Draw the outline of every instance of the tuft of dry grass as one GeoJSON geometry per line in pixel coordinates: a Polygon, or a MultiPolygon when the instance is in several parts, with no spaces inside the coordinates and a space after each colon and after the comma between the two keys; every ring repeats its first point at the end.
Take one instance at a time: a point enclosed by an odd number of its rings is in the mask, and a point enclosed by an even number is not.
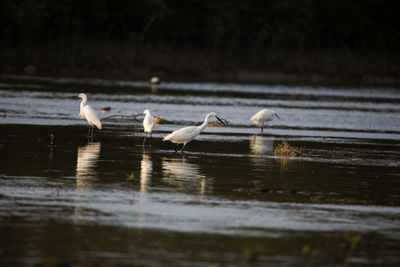
{"type": "Polygon", "coordinates": [[[292,157],[306,157],[311,155],[311,153],[310,152],[306,152],[304,147],[295,147],[290,145],[284,140],[283,139],[282,143],[278,144],[276,148],[274,150],[274,154],[275,156],[292,157]]]}

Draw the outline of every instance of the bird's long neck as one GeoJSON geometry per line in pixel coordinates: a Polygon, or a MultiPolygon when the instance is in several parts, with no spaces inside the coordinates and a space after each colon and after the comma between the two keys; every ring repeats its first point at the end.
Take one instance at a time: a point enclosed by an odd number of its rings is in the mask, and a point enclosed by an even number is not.
{"type": "Polygon", "coordinates": [[[210,115],[207,115],[203,123],[204,124],[202,124],[199,126],[198,127],[200,130],[201,131],[206,127],[207,127],[210,115]]]}
{"type": "Polygon", "coordinates": [[[87,99],[85,98],[83,98],[80,104],[80,117],[82,118],[84,117],[83,110],[84,107],[87,101],[87,99]]]}
{"type": "Polygon", "coordinates": [[[145,120],[149,121],[150,123],[154,123],[154,118],[150,112],[147,112],[145,118],[145,120]]]}
{"type": "Polygon", "coordinates": [[[87,98],[82,98],[82,100],[80,104],[81,108],[83,108],[87,101],[87,98]]]}

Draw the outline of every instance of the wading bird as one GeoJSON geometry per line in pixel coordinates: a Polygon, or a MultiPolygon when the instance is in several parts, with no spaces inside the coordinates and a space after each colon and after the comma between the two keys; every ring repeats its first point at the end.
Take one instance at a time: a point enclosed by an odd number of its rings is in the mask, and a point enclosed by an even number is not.
{"type": "Polygon", "coordinates": [[[149,80],[150,84],[159,84],[160,82],[160,81],[159,77],[155,76],[153,77],[149,80]]]}
{"type": "Polygon", "coordinates": [[[153,116],[151,115],[150,110],[146,109],[145,109],[142,114],[143,115],[145,115],[145,117],[143,121],[143,124],[145,135],[143,143],[144,146],[146,139],[146,138],[149,132],[150,134],[150,144],[151,146],[151,142],[152,132],[155,126],[155,120],[153,116]]]}
{"type": "Polygon", "coordinates": [[[270,110],[266,109],[262,109],[251,117],[250,120],[254,122],[256,124],[261,125],[261,132],[263,132],[264,123],[272,120],[275,115],[279,120],[281,118],[275,113],[277,112],[270,110]]]}
{"type": "Polygon", "coordinates": [[[222,120],[213,112],[207,114],[203,123],[199,126],[190,126],[179,129],[174,131],[168,135],[163,138],[163,141],[169,141],[176,144],[175,149],[176,152],[178,144],[183,144],[181,152],[183,153],[186,144],[192,140],[201,133],[208,124],[209,119],[210,117],[214,117],[218,120],[225,125],[226,125],[226,121],[222,120]]]}
{"type": "Polygon", "coordinates": [[[93,130],[95,125],[100,131],[102,129],[102,125],[100,120],[96,112],[91,106],[87,105],[85,105],[87,101],[87,97],[86,94],[82,93],[78,95],[78,98],[81,98],[82,100],[80,104],[80,113],[79,115],[81,119],[86,118],[86,119],[90,126],[88,134],[88,136],[93,136],[93,130]]]}

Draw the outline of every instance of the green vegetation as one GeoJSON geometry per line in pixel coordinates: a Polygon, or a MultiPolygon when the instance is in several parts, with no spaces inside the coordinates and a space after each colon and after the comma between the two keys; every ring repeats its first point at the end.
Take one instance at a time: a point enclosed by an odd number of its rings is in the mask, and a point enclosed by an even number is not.
{"type": "MultiPolygon", "coordinates": [[[[325,1],[311,0],[224,1],[200,0],[181,1],[177,0],[89,0],[85,1],[73,0],[52,1],[48,0],[4,0],[0,4],[1,69],[7,71],[58,71],[82,70],[87,71],[107,71],[119,69],[122,73],[147,75],[147,73],[137,73],[139,69],[167,74],[197,75],[207,73],[228,73],[231,77],[257,79],[253,72],[280,73],[295,75],[311,74],[336,76],[356,80],[377,77],[398,77],[400,73],[398,49],[400,45],[400,34],[398,30],[400,23],[400,2],[395,0],[329,0],[325,1]]],[[[318,75],[307,79],[318,79],[318,75]]]]}
{"type": "Polygon", "coordinates": [[[362,234],[358,234],[349,232],[344,232],[344,237],[348,245],[350,250],[353,250],[361,240],[363,236],[362,234]]]}
{"type": "Polygon", "coordinates": [[[125,174],[127,175],[127,180],[130,182],[134,182],[134,176],[135,178],[134,172],[129,173],[125,174]]]}
{"type": "Polygon", "coordinates": [[[54,143],[54,139],[55,137],[53,133],[50,133],[49,135],[50,141],[50,145],[53,145],[54,143]]]}
{"type": "Polygon", "coordinates": [[[349,260],[352,256],[354,250],[363,237],[363,235],[361,234],[354,233],[348,232],[344,232],[344,238],[348,246],[347,253],[346,253],[344,262],[343,266],[345,267],[349,266],[349,260]]]}
{"type": "Polygon", "coordinates": [[[310,245],[304,245],[302,248],[302,254],[305,255],[310,255],[312,251],[312,249],[310,245]]]}
{"type": "Polygon", "coordinates": [[[344,49],[368,52],[385,50],[395,52],[400,45],[398,28],[400,5],[399,1],[367,0],[363,1],[353,0],[330,0],[326,1],[310,0],[303,1],[295,0],[241,1],[237,0],[229,1],[195,0],[186,1],[172,0],[89,0],[85,1],[73,0],[65,1],[37,0],[4,0],[1,5],[2,10],[0,32],[3,39],[11,39],[20,41],[35,40],[51,41],[55,40],[76,39],[127,41],[162,47],[182,48],[195,47],[211,51],[241,50],[245,48],[249,50],[271,48],[302,50],[344,49]]]}
{"type": "Polygon", "coordinates": [[[254,243],[250,244],[245,244],[242,251],[243,258],[247,261],[253,261],[257,260],[259,256],[262,252],[264,249],[262,245],[258,243],[254,243]]]}

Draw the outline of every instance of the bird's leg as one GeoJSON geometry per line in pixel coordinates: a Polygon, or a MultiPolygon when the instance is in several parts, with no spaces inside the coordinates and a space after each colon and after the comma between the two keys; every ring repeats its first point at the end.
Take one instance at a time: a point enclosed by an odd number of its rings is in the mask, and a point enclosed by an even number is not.
{"type": "Polygon", "coordinates": [[[89,124],[89,130],[87,134],[87,137],[91,136],[90,135],[91,127],[89,124]]]}
{"type": "Polygon", "coordinates": [[[91,135],[93,138],[94,130],[94,126],[92,124],[91,129],[91,135]]]}
{"type": "Polygon", "coordinates": [[[261,132],[263,132],[263,125],[264,127],[263,123],[261,127],[261,132]]]}
{"type": "Polygon", "coordinates": [[[147,135],[147,134],[146,132],[142,146],[146,145],[145,144],[146,139],[147,135]]]}
{"type": "Polygon", "coordinates": [[[150,133],[150,137],[149,144],[151,148],[152,133],[150,133]]]}
{"type": "Polygon", "coordinates": [[[178,144],[175,144],[175,148],[174,149],[176,153],[177,151],[178,144]]]}
{"type": "Polygon", "coordinates": [[[185,152],[184,151],[184,150],[186,143],[184,143],[182,147],[181,153],[185,152]]]}

